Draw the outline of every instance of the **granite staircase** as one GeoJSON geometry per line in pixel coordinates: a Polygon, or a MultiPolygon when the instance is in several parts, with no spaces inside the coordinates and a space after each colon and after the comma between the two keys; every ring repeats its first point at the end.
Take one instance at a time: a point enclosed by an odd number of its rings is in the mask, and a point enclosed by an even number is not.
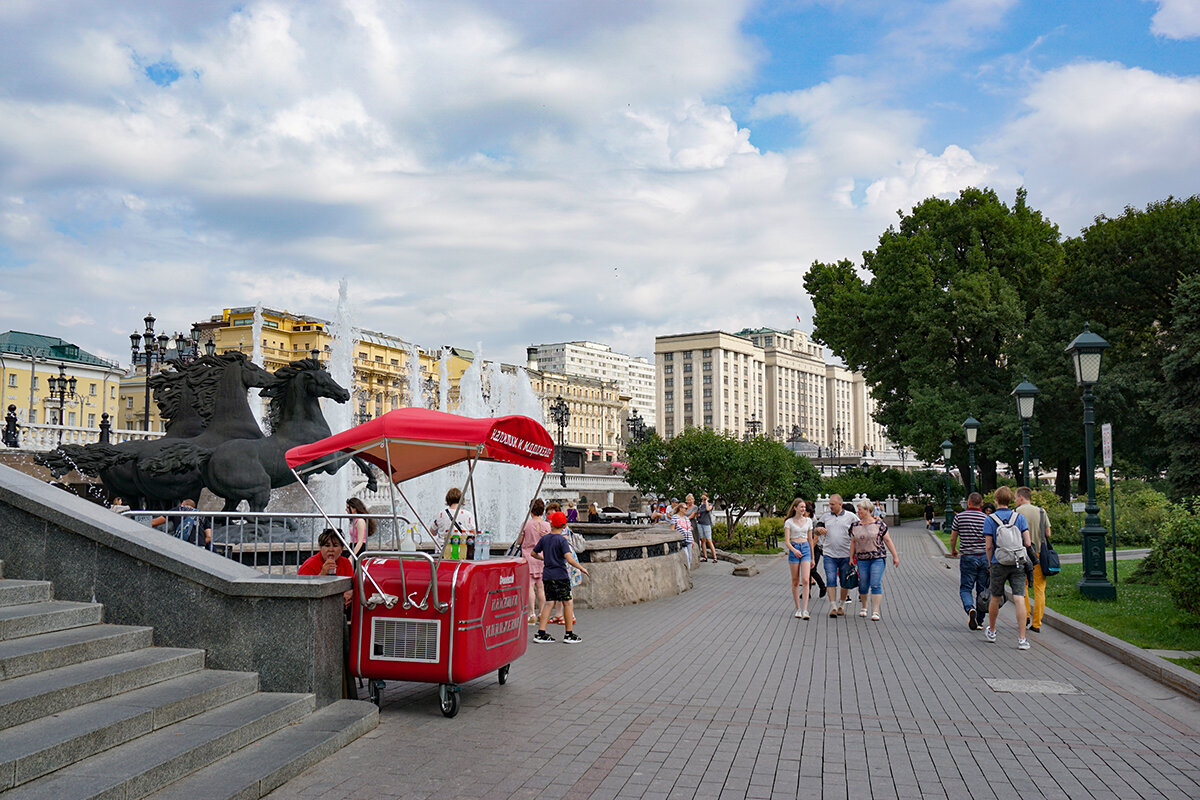
{"type": "Polygon", "coordinates": [[[379,715],[374,704],[344,700],[316,709],[313,694],[260,693],[257,674],[204,669],[204,651],[152,646],[152,628],[104,624],[99,604],[55,601],[50,583],[0,579],[0,796],[3,800],[95,798],[186,798],[190,800],[259,798],[377,725],[379,715]]]}

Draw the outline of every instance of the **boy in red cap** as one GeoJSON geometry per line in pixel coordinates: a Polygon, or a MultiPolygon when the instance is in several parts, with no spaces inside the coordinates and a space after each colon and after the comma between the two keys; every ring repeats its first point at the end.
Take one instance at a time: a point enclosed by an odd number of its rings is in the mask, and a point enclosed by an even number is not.
{"type": "Polygon", "coordinates": [[[551,527],[551,532],[542,536],[531,552],[533,557],[544,561],[543,582],[546,600],[539,615],[539,629],[532,639],[536,644],[556,641],[546,631],[553,604],[562,601],[564,608],[564,620],[566,631],[563,639],[564,643],[577,643],[583,640],[573,632],[573,605],[570,579],[565,565],[569,563],[587,576],[588,572],[575,558],[571,552],[569,543],[562,533],[567,524],[566,514],[556,511],[549,514],[547,519],[551,527]]]}

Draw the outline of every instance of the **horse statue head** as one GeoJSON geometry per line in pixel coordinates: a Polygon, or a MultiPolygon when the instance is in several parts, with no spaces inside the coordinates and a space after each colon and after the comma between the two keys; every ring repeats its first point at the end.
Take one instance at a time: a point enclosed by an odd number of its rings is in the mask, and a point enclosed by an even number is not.
{"type": "Polygon", "coordinates": [[[282,424],[300,419],[310,420],[320,416],[318,398],[329,398],[340,404],[348,402],[351,393],[336,382],[322,364],[317,359],[305,358],[293,362],[277,370],[271,384],[261,390],[260,395],[269,399],[270,403],[265,422],[269,431],[276,432],[282,424]]]}

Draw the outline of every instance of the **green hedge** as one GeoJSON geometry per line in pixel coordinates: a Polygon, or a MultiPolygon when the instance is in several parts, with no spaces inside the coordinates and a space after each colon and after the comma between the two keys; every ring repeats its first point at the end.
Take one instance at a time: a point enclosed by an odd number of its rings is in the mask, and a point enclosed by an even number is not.
{"type": "Polygon", "coordinates": [[[1194,499],[1190,509],[1183,506],[1174,506],[1169,514],[1155,551],[1162,565],[1162,576],[1176,605],[1183,611],[1193,614],[1200,614],[1200,514],[1195,512],[1200,506],[1194,499]]]}
{"type": "Polygon", "coordinates": [[[713,539],[716,547],[727,552],[779,552],[780,548],[768,548],[765,543],[773,535],[782,540],[784,519],[777,517],[762,517],[757,526],[738,525],[735,536],[729,537],[725,522],[713,521],[713,539]]]}

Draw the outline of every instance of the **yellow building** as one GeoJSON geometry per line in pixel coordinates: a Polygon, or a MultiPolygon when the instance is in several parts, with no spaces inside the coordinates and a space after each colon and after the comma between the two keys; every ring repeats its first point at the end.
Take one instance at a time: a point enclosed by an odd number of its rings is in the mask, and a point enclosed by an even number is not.
{"type": "Polygon", "coordinates": [[[98,430],[104,413],[115,419],[118,408],[119,386],[123,371],[118,364],[95,356],[60,338],[24,332],[8,331],[0,335],[0,384],[3,388],[3,409],[13,406],[21,425],[57,425],[61,423],[70,428],[98,430]],[[56,384],[60,376],[74,382],[72,395],[71,384],[67,384],[68,396],[61,398],[51,395],[51,378],[56,384]]]}
{"type": "Polygon", "coordinates": [[[568,424],[564,429],[564,444],[584,449],[588,461],[602,461],[611,462],[618,459],[623,445],[622,433],[626,416],[629,410],[630,395],[622,391],[616,381],[531,369],[527,369],[533,390],[541,400],[547,430],[557,439],[557,428],[550,408],[561,396],[570,413],[568,424]]]}
{"type": "MultiPolygon", "coordinates": [[[[376,417],[388,411],[410,405],[410,374],[413,351],[417,354],[423,391],[427,397],[439,397],[443,349],[424,349],[397,337],[379,332],[356,329],[352,353],[353,385],[350,389],[357,422],[376,417]]],[[[265,369],[273,371],[295,360],[316,355],[327,364],[332,354],[333,337],[330,322],[316,317],[263,308],[259,349],[265,369]]],[[[213,341],[217,352],[237,350],[251,356],[255,354],[254,329],[255,311],[253,307],[225,308],[221,314],[195,324],[201,342],[213,341]]],[[[473,360],[473,353],[456,348],[446,348],[449,405],[452,409],[457,402],[457,389],[460,378],[473,360]]]]}

